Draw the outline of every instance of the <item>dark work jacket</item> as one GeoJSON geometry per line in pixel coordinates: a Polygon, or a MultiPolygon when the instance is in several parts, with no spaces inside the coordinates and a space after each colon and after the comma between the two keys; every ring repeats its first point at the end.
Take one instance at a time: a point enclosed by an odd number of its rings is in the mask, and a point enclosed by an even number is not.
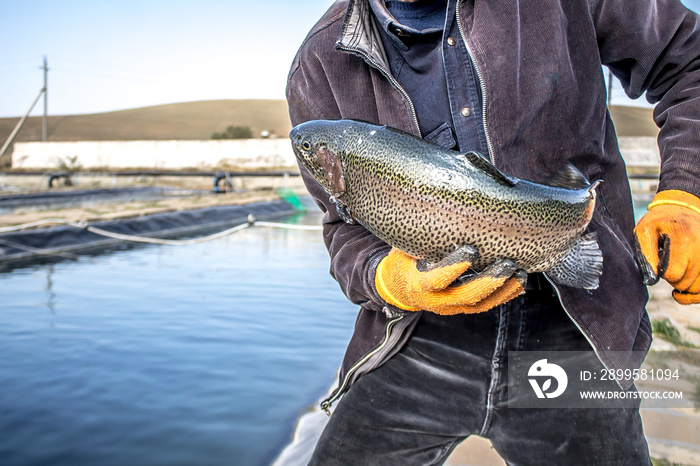
{"type": "MultiPolygon", "coordinates": [[[[481,86],[485,127],[491,159],[502,172],[535,182],[544,182],[569,161],[591,180],[602,179],[596,209],[588,230],[596,232],[605,262],[599,288],[593,291],[554,285],[564,309],[591,344],[604,365],[610,369],[639,367],[651,341],[651,327],[645,308],[648,295],[632,251],[634,220],[628,179],[606,103],[606,92],[601,64],[607,65],[619,78],[629,96],[636,98],[646,92],[647,100],[657,104],[653,115],[660,130],[659,143],[662,160],[659,190],[679,189],[700,196],[700,21],[676,0],[460,0],[457,9],[461,36],[473,60],[481,86]]],[[[287,96],[293,126],[311,119],[361,119],[421,135],[411,100],[390,73],[375,21],[367,0],[341,0],[335,3],[307,35],[289,72],[287,96]]],[[[306,186],[324,212],[324,239],[331,258],[330,271],[349,300],[362,307],[340,372],[340,385],[324,407],[343,393],[358,376],[382,364],[398,350],[421,314],[389,308],[374,287],[375,267],[391,248],[359,225],[344,224],[322,188],[302,169],[306,186]]]]}

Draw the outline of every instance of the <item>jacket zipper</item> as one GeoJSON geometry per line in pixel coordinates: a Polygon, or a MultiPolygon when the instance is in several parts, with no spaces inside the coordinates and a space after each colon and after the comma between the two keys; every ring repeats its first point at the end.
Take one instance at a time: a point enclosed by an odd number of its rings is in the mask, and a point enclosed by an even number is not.
{"type": "Polygon", "coordinates": [[[458,0],[456,6],[456,18],[458,29],[474,67],[481,92],[482,108],[482,122],[487,143],[488,154],[491,163],[495,165],[495,154],[492,143],[487,123],[487,96],[486,89],[481,71],[470,46],[466,38],[460,17],[460,5],[461,1],[458,0]]]}
{"type": "Polygon", "coordinates": [[[385,331],[384,339],[379,346],[367,354],[350,368],[334,395],[322,402],[320,406],[323,411],[330,417],[330,408],[335,401],[343,394],[350,378],[355,372],[373,356],[380,351],[387,345],[393,326],[405,317],[402,315],[388,322],[385,331]]]}
{"type": "Polygon", "coordinates": [[[362,56],[364,60],[373,66],[382,73],[401,94],[409,104],[411,111],[413,122],[417,131],[418,136],[422,137],[414,105],[412,101],[405,90],[391,74],[391,73],[384,69],[379,62],[378,62],[363,51],[359,49],[347,47],[339,44],[338,48],[348,52],[356,53],[362,56]]]}
{"type": "MultiPolygon", "coordinates": [[[[595,345],[573,317],[562,301],[560,292],[558,288],[554,283],[547,275],[546,273],[543,273],[544,276],[550,284],[555,291],[557,295],[560,304],[570,319],[575,325],[579,331],[585,338],[593,349],[596,356],[601,363],[607,371],[611,371],[607,365],[603,360],[600,355],[595,345]]],[[[616,378],[617,385],[622,389],[623,389],[619,382],[616,378]]]]}
{"type": "MultiPolygon", "coordinates": [[[[353,374],[373,356],[386,347],[388,343],[393,326],[405,317],[402,315],[388,322],[386,326],[384,338],[381,344],[376,348],[368,353],[350,368],[334,394],[330,397],[322,402],[320,408],[330,417],[330,409],[332,405],[345,391],[350,379],[353,374]]],[[[405,90],[391,74],[377,61],[360,49],[349,47],[339,44],[338,48],[347,52],[358,54],[368,63],[381,72],[402,95],[408,103],[411,111],[412,120],[419,137],[422,137],[414,105],[408,94],[405,90]]]]}

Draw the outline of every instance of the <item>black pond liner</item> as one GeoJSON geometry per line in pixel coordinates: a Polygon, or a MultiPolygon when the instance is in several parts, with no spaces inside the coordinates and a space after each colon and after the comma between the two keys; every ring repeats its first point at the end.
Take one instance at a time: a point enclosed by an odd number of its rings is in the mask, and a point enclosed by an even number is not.
{"type": "MultiPolygon", "coordinates": [[[[250,214],[259,220],[297,213],[291,204],[283,199],[235,206],[219,206],[183,211],[161,213],[137,217],[90,223],[90,226],[116,233],[128,235],[164,238],[200,236],[229,228],[247,222],[250,214]]],[[[62,261],[77,258],[76,254],[87,255],[97,255],[114,250],[131,248],[144,243],[137,243],[106,237],[75,226],[62,225],[54,227],[13,232],[0,235],[0,272],[7,272],[17,268],[62,261]]]]}
{"type": "Polygon", "coordinates": [[[78,206],[85,206],[103,204],[110,204],[133,201],[139,201],[158,200],[166,198],[202,194],[208,194],[209,191],[185,189],[150,187],[128,187],[124,188],[111,188],[45,192],[7,195],[0,197],[0,214],[11,213],[18,209],[51,209],[78,206]]]}

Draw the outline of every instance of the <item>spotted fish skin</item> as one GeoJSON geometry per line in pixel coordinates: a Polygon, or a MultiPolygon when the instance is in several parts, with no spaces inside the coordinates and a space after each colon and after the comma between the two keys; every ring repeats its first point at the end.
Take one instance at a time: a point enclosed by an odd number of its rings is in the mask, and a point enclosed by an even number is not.
{"type": "Polygon", "coordinates": [[[289,135],[298,160],[329,194],[345,217],[358,222],[380,239],[414,257],[435,264],[460,246],[469,245],[479,250],[473,269],[480,270],[500,259],[509,259],[526,272],[546,272],[556,282],[570,286],[596,289],[602,269],[602,257],[594,234],[583,235],[593,214],[596,198],[595,183],[578,190],[541,185],[505,175],[476,153],[461,154],[388,127],[351,120],[314,120],[294,127],[289,135]]]}

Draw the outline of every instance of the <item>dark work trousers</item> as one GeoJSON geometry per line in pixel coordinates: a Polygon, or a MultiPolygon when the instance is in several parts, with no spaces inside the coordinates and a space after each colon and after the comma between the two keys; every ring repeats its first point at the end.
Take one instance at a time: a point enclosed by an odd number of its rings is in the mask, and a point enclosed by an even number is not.
{"type": "Polygon", "coordinates": [[[511,408],[507,407],[507,351],[592,351],[591,346],[569,318],[550,288],[540,290],[530,290],[524,295],[485,313],[444,317],[425,312],[410,338],[401,351],[379,368],[359,378],[340,401],[318,443],[310,465],[441,465],[457,445],[472,434],[489,438],[497,452],[511,465],[651,465],[638,408],[559,408],[553,409],[511,408]]]}

